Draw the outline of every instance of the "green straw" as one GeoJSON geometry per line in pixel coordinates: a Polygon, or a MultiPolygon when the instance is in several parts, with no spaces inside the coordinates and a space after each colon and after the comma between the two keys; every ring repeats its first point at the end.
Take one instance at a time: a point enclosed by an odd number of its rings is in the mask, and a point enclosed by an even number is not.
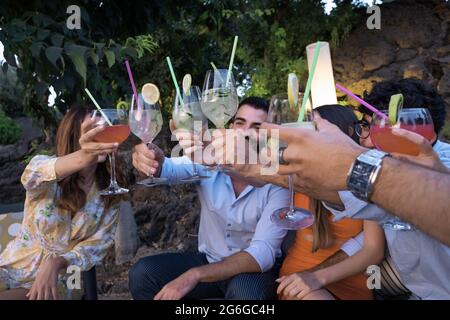
{"type": "Polygon", "coordinates": [[[314,75],[315,69],[317,64],[318,58],[320,51],[320,41],[317,41],[315,49],[314,54],[312,65],[309,74],[306,86],[304,95],[300,112],[297,122],[303,122],[304,120],[306,105],[308,101],[310,93],[311,86],[314,75]]]}
{"type": "Polygon", "coordinates": [[[231,56],[230,61],[229,67],[227,75],[226,83],[226,87],[228,87],[228,83],[230,79],[232,70],[232,66],[233,66],[236,49],[238,40],[238,36],[235,36],[234,38],[234,42],[231,56]]]}
{"type": "Polygon", "coordinates": [[[97,102],[96,101],[90,92],[86,87],[85,90],[85,91],[94,104],[105,120],[111,127],[112,125],[112,124],[97,102]]]}
{"type": "Polygon", "coordinates": [[[178,85],[177,81],[172,65],[171,61],[169,56],[167,57],[166,58],[167,62],[172,78],[176,91],[176,92],[179,97],[181,105],[184,105],[183,99],[178,85]]]}

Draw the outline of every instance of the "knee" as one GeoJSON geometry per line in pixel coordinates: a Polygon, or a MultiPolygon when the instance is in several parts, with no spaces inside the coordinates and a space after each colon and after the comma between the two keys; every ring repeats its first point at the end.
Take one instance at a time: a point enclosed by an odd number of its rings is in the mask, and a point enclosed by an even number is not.
{"type": "Polygon", "coordinates": [[[153,279],[152,272],[153,269],[151,260],[145,260],[145,258],[140,260],[131,267],[128,273],[129,283],[129,288],[132,295],[134,299],[152,299],[158,290],[156,287],[156,279],[153,279]]]}
{"type": "Polygon", "coordinates": [[[250,278],[243,275],[239,275],[232,279],[229,284],[226,291],[225,299],[234,300],[271,300],[276,298],[276,288],[274,284],[268,282],[261,279],[255,279],[251,277],[250,278]]]}

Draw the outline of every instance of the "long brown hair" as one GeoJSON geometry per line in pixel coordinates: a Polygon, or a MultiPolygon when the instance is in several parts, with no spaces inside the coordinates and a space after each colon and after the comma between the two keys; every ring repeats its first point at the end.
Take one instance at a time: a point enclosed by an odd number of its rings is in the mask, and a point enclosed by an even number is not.
{"type": "MultiPolygon", "coordinates": [[[[58,128],[56,138],[56,156],[60,157],[80,150],[79,140],[81,136],[81,125],[85,118],[93,110],[92,106],[81,107],[79,106],[74,106],[64,116],[58,128]]],[[[57,206],[61,209],[70,211],[73,215],[86,205],[87,195],[79,185],[80,180],[83,179],[79,173],[75,173],[58,182],[60,189],[59,197],[56,201],[57,206]]],[[[97,164],[95,175],[95,181],[99,190],[105,189],[109,183],[110,176],[105,162],[97,164]]],[[[121,200],[116,196],[110,197],[102,197],[106,210],[121,200]]],[[[117,180],[122,180],[122,175],[116,167],[117,180]]]]}
{"type": "Polygon", "coordinates": [[[328,219],[329,211],[323,206],[322,202],[315,199],[311,199],[310,204],[310,211],[314,214],[315,221],[312,226],[313,236],[312,252],[316,252],[318,250],[323,248],[327,248],[331,246],[333,242],[333,240],[330,235],[330,227],[328,219]]]}
{"type": "MultiPolygon", "coordinates": [[[[313,236],[312,252],[315,252],[320,249],[329,247],[334,244],[334,240],[331,236],[331,227],[329,221],[330,212],[323,206],[322,202],[315,199],[311,199],[310,204],[310,211],[314,214],[315,221],[312,226],[313,236]]],[[[359,143],[359,139],[355,132],[354,127],[358,119],[351,108],[338,105],[322,105],[314,110],[319,113],[322,118],[327,120],[340,128],[340,130],[352,138],[355,142],[359,143]]]]}

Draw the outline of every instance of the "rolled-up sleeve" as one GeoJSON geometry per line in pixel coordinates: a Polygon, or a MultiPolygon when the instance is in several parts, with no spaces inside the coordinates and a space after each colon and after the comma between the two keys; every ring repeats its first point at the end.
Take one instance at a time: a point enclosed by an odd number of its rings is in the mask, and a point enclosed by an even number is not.
{"type": "Polygon", "coordinates": [[[257,224],[255,233],[248,247],[244,251],[250,254],[257,262],[260,267],[262,273],[271,269],[274,265],[275,259],[281,255],[281,244],[288,230],[281,229],[270,220],[272,213],[281,208],[289,207],[289,194],[288,190],[278,187],[272,186],[268,196],[267,202],[260,219],[257,224]]]}
{"type": "Polygon", "coordinates": [[[341,250],[345,252],[348,256],[352,256],[362,249],[364,244],[364,232],[359,233],[355,238],[351,238],[342,245],[341,250]]]}
{"type": "Polygon", "coordinates": [[[185,156],[181,157],[165,158],[164,162],[162,167],[160,176],[169,180],[169,182],[174,183],[178,182],[182,179],[190,177],[193,173],[193,166],[195,165],[198,172],[203,172],[204,168],[202,165],[194,164],[190,159],[185,156]]]}

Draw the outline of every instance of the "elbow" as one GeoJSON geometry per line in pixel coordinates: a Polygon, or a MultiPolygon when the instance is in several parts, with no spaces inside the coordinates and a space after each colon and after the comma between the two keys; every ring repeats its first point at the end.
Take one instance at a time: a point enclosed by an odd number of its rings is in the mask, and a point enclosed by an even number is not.
{"type": "Polygon", "coordinates": [[[378,245],[374,246],[369,246],[365,247],[367,254],[370,258],[370,265],[377,265],[381,263],[384,258],[385,254],[384,253],[384,245],[378,245]]]}

